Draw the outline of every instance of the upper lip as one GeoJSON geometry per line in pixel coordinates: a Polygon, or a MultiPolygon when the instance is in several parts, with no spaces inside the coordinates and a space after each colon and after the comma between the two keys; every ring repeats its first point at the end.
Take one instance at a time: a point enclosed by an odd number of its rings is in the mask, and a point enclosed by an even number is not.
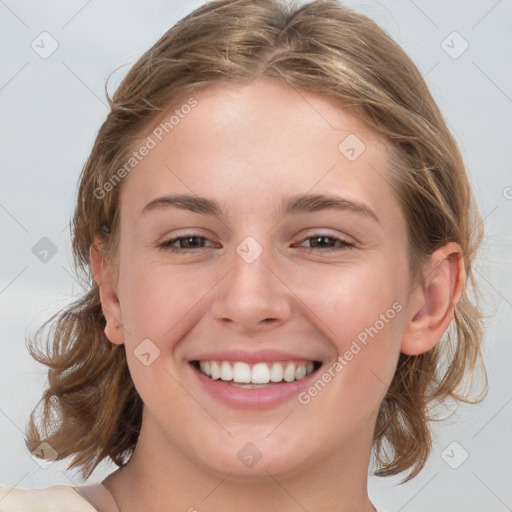
{"type": "Polygon", "coordinates": [[[211,352],[206,352],[189,359],[190,362],[195,361],[220,361],[243,362],[255,364],[261,362],[290,361],[322,361],[317,357],[312,357],[309,355],[300,354],[273,349],[259,349],[254,351],[250,351],[239,349],[232,349],[223,351],[211,352]]]}

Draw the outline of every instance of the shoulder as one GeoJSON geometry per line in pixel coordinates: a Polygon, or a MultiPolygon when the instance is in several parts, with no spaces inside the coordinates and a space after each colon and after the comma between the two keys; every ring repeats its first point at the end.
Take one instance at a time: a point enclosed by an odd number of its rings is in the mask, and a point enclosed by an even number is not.
{"type": "Polygon", "coordinates": [[[96,509],[77,492],[72,486],[62,485],[57,485],[42,489],[25,489],[13,487],[0,486],[0,512],[69,512],[70,509],[76,512],[96,512],[96,509]]]}

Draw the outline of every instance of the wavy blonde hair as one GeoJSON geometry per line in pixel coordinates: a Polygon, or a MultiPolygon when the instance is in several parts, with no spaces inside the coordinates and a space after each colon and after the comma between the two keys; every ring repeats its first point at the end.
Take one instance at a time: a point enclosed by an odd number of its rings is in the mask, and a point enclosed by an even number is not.
{"type": "Polygon", "coordinates": [[[104,186],[125,163],[138,137],[181,96],[216,81],[245,81],[265,77],[281,80],[292,87],[330,95],[385,137],[393,148],[393,184],[407,220],[410,268],[417,277],[421,261],[444,243],[455,240],[463,249],[467,281],[449,328],[436,348],[415,357],[401,354],[393,381],[380,407],[373,441],[380,477],[410,470],[404,482],[417,474],[426,462],[432,443],[432,406],[451,398],[462,401],[473,401],[458,391],[467,372],[472,372],[481,361],[482,323],[472,265],[484,232],[459,149],[418,69],[404,51],[372,20],[332,0],[318,0],[296,7],[277,0],[215,0],[203,5],[174,25],[134,64],[109,101],[110,112],[100,129],[81,175],[72,232],[73,253],[77,270],[85,279],[87,292],[63,311],[51,317],[36,333],[35,340],[45,335],[47,343],[43,352],[31,341],[29,351],[38,362],[48,366],[48,386],[31,415],[26,434],[26,445],[32,452],[44,440],[57,451],[59,460],[73,455],[69,468],[80,467],[85,479],[108,456],[117,466],[126,463],[136,446],[141,425],[143,403],[134,386],[128,369],[124,345],[113,345],[106,337],[98,287],[92,276],[88,251],[96,238],[105,254],[115,267],[119,228],[119,184],[100,201],[93,192],[104,186]],[[36,414],[42,402],[42,414],[36,414]]]}

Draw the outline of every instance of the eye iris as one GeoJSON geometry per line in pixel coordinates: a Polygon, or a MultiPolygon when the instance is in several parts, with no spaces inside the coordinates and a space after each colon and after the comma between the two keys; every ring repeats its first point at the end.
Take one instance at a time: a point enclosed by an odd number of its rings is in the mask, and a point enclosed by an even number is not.
{"type": "Polygon", "coordinates": [[[191,236],[187,237],[183,237],[181,240],[181,245],[183,245],[186,247],[190,247],[195,248],[196,246],[197,245],[193,242],[199,242],[197,241],[201,240],[201,237],[195,236],[191,236]],[[191,240],[192,242],[190,245],[191,240]]]}
{"type": "MultiPolygon", "coordinates": [[[[185,236],[178,237],[163,243],[160,247],[170,250],[178,251],[182,250],[191,249],[191,250],[205,247],[205,243],[208,239],[206,237],[197,235],[183,235],[185,236]]],[[[337,238],[327,235],[312,235],[303,242],[308,241],[310,248],[317,248],[327,250],[333,250],[353,247],[353,245],[337,238]]]]}
{"type": "Polygon", "coordinates": [[[324,247],[323,243],[322,242],[318,243],[320,241],[326,242],[328,247],[333,245],[327,241],[332,240],[330,237],[326,236],[317,236],[311,238],[312,243],[311,244],[312,247],[324,247]]]}

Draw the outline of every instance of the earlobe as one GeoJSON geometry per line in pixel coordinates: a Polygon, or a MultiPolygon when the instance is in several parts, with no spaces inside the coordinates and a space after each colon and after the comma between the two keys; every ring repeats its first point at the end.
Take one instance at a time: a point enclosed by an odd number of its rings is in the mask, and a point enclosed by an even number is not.
{"type": "Polygon", "coordinates": [[[90,248],[90,263],[94,278],[99,288],[100,299],[102,307],[103,314],[106,320],[105,334],[109,341],[115,344],[120,344],[124,343],[122,323],[122,313],[110,270],[102,252],[94,242],[90,248]]]}
{"type": "Polygon", "coordinates": [[[411,293],[412,297],[410,315],[402,343],[401,351],[407,355],[416,355],[426,352],[434,347],[440,340],[454,317],[454,310],[464,287],[466,277],[462,250],[459,244],[451,242],[434,251],[423,271],[423,279],[411,293]]]}

